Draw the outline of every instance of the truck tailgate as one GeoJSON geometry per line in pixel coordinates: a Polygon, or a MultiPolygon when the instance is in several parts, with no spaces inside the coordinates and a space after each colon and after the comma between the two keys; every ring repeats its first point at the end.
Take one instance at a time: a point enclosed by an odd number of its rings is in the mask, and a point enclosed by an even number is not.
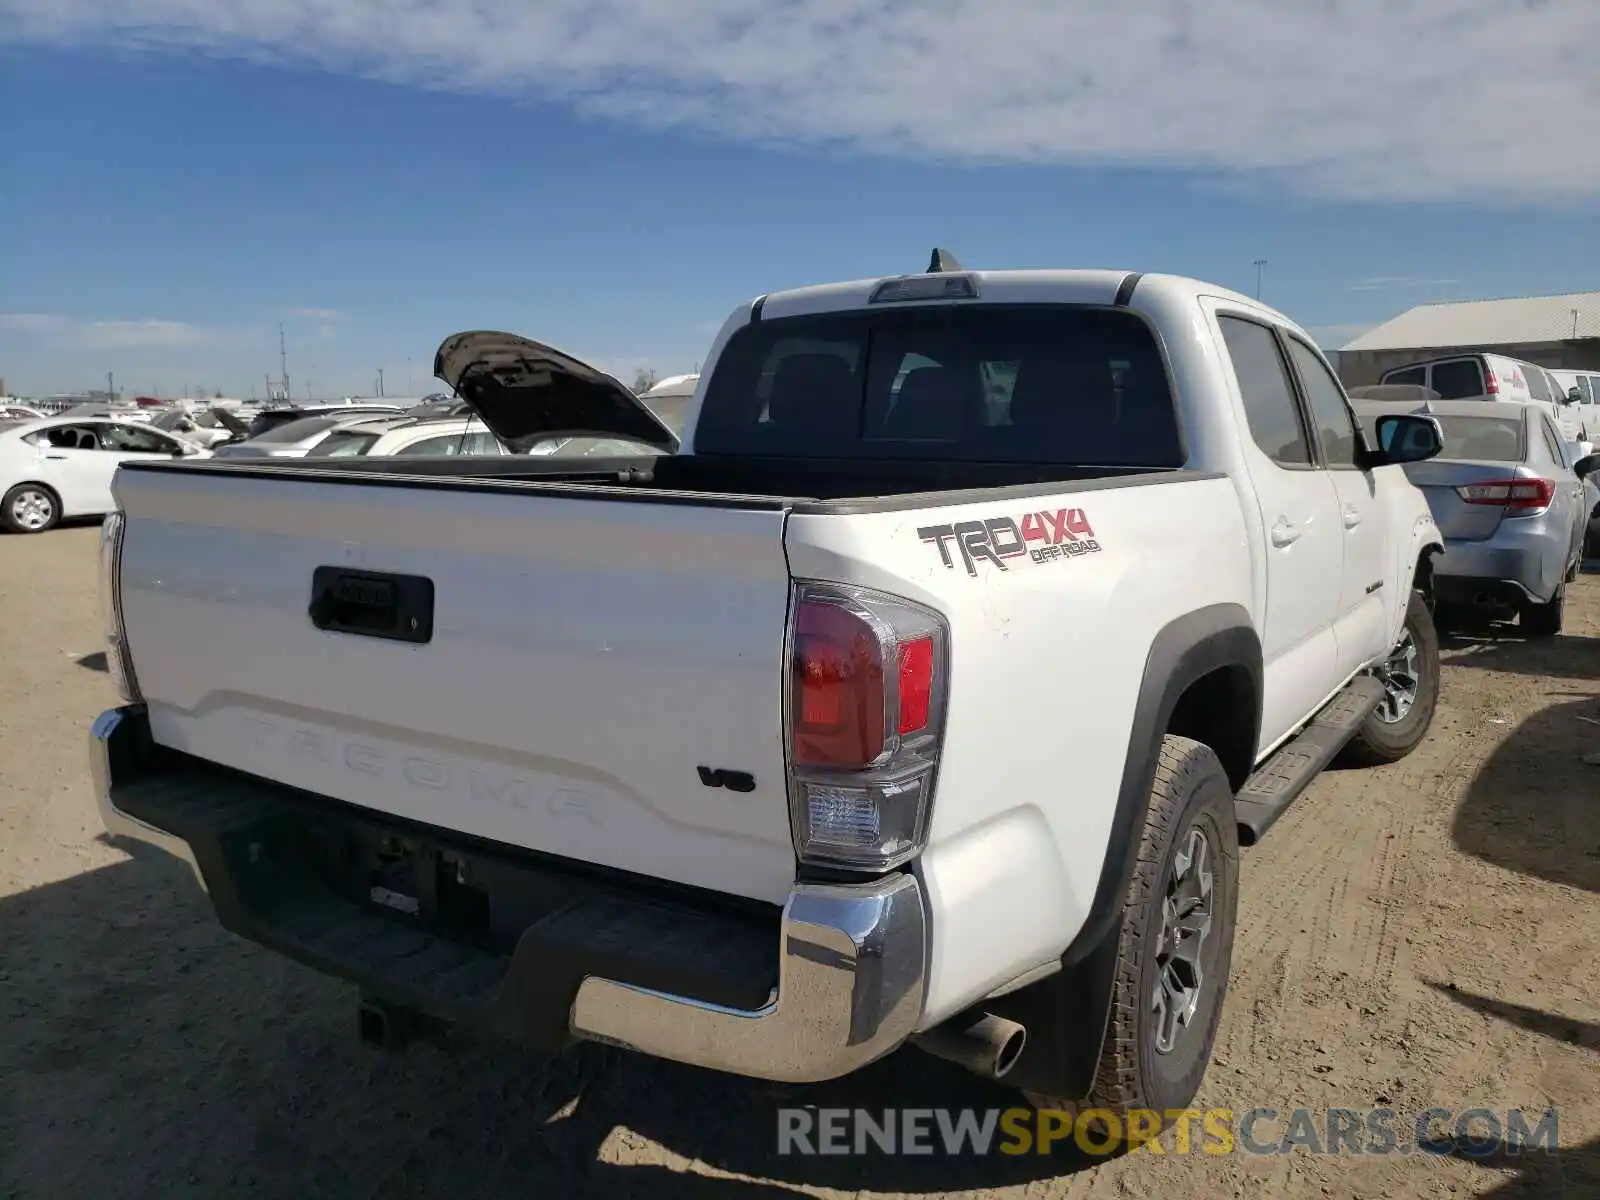
{"type": "Polygon", "coordinates": [[[782,656],[789,592],[781,505],[651,503],[523,488],[271,479],[207,471],[121,471],[115,491],[128,518],[121,572],[128,645],[157,743],[326,797],[502,843],[760,900],[782,902],[794,877],[781,716],[782,656]],[[420,576],[433,582],[432,639],[418,643],[317,628],[310,613],[317,568],[420,576]],[[745,791],[703,782],[701,768],[749,773],[755,788],[745,791]]]}

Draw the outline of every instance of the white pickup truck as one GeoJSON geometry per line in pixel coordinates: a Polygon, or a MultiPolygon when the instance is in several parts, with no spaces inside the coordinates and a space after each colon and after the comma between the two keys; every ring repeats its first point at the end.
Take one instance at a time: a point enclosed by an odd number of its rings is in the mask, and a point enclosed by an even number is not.
{"type": "MultiPolygon", "coordinates": [[[[462,1026],[553,1050],[583,1038],[746,1076],[806,1082],[844,1075],[910,1042],[1053,1103],[1165,1110],[1189,1103],[1208,1063],[1230,970],[1240,855],[1339,752],[1395,761],[1426,735],[1440,678],[1427,592],[1440,532],[1397,462],[1365,443],[1335,377],[1301,328],[1250,298],[1185,278],[1089,270],[965,271],[938,253],[927,273],[776,292],[739,306],[715,340],[680,445],[622,384],[555,350],[509,334],[461,334],[441,346],[435,368],[508,444],[583,432],[640,441],[630,460],[537,457],[125,464],[101,542],[110,662],[126,704],[97,719],[90,743],[99,802],[109,832],[153,843],[190,862],[228,930],[359,986],[362,1034],[385,1043],[462,1026]]],[[[1438,452],[1437,425],[1397,414],[1391,444],[1416,457],[1438,452]]]]}

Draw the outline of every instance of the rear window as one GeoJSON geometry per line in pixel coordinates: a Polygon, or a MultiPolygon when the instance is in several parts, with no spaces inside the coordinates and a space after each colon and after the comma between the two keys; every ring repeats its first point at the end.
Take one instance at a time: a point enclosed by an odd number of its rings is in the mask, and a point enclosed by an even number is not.
{"type": "Polygon", "coordinates": [[[309,453],[308,457],[347,456],[357,456],[365,454],[380,435],[376,432],[336,431],[317,444],[309,453]]]}
{"type": "Polygon", "coordinates": [[[260,443],[273,444],[286,444],[293,443],[322,432],[338,424],[338,419],[326,417],[295,419],[270,427],[264,432],[255,434],[250,440],[260,443]]]}
{"type": "Polygon", "coordinates": [[[1481,370],[1477,360],[1458,360],[1435,364],[1432,369],[1432,389],[1443,399],[1456,399],[1484,395],[1486,391],[1481,370]]]}
{"type": "Polygon", "coordinates": [[[1449,416],[1436,417],[1443,436],[1443,449],[1437,457],[1441,459],[1521,463],[1525,456],[1524,448],[1525,424],[1518,418],[1449,416]]]}
{"type": "MultiPolygon", "coordinates": [[[[1434,415],[1442,433],[1442,449],[1437,458],[1448,460],[1466,460],[1517,463],[1524,461],[1524,425],[1520,418],[1453,416],[1434,415]]],[[[1361,423],[1370,444],[1379,444],[1376,426],[1381,414],[1361,416],[1361,423]]],[[[1387,450],[1396,448],[1386,441],[1381,448],[1387,450]]]]}
{"type": "Polygon", "coordinates": [[[1161,468],[1181,466],[1184,454],[1165,364],[1151,330],[1132,313],[1074,306],[1036,305],[886,309],[762,321],[742,329],[728,342],[710,381],[694,439],[697,453],[821,458],[1017,462],[1161,468]]]}

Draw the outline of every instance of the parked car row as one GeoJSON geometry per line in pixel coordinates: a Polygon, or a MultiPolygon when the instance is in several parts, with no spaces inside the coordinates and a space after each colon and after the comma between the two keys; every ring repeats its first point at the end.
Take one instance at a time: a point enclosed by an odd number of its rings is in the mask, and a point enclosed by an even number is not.
{"type": "MultiPolygon", "coordinates": [[[[9,403],[0,416],[0,527],[19,533],[44,532],[66,518],[97,516],[115,509],[111,482],[120,463],[136,458],[266,458],[499,456],[521,454],[607,458],[659,454],[662,447],[618,436],[575,436],[569,431],[513,447],[495,436],[465,401],[440,395],[408,408],[377,402],[271,407],[252,412],[224,406],[174,406],[162,411],[84,404],[52,418],[9,403]]],[[[646,393],[643,400],[676,437],[681,431],[698,376],[681,376],[646,393]]]]}
{"type": "Polygon", "coordinates": [[[1433,359],[1387,370],[1380,378],[1380,384],[1425,386],[1443,400],[1478,398],[1539,405],[1548,411],[1565,441],[1593,440],[1590,433],[1600,434],[1600,410],[1592,406],[1600,401],[1600,387],[1594,387],[1586,380],[1600,381],[1600,375],[1578,372],[1557,372],[1538,365],[1497,354],[1474,352],[1433,359]]]}

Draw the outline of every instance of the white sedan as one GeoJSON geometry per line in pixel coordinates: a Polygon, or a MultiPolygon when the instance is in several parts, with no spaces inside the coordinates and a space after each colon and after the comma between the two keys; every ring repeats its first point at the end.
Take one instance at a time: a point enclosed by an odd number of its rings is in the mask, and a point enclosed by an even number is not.
{"type": "Polygon", "coordinates": [[[0,526],[17,533],[41,533],[65,518],[102,515],[116,509],[110,486],[119,463],[130,460],[209,457],[209,452],[183,439],[140,423],[111,418],[59,418],[33,421],[0,429],[0,526]]]}

